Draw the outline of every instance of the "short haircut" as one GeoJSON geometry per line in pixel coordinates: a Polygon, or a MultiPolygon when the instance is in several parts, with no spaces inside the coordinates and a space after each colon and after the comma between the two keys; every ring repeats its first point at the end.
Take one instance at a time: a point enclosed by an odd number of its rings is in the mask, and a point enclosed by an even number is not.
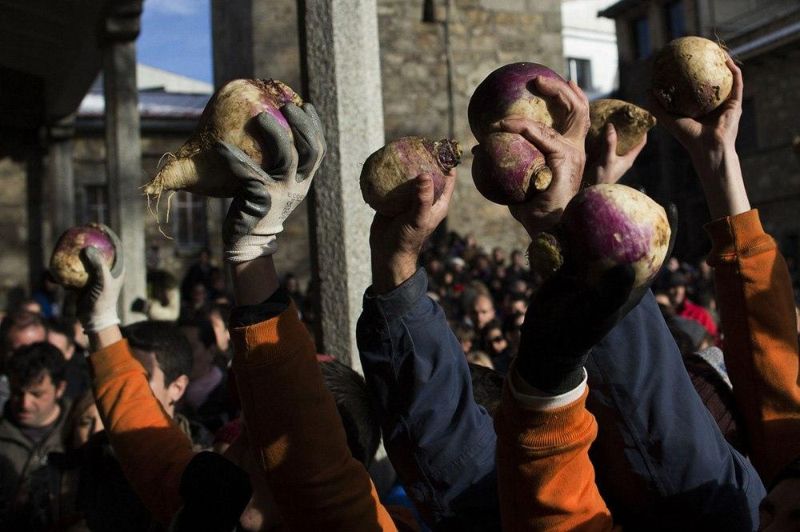
{"type": "Polygon", "coordinates": [[[5,345],[9,332],[12,328],[23,329],[33,326],[40,326],[46,329],[47,327],[41,315],[22,309],[17,309],[6,316],[0,325],[0,336],[5,345]]]}
{"type": "Polygon", "coordinates": [[[11,380],[15,380],[23,385],[27,385],[38,381],[43,371],[48,373],[53,383],[57,384],[65,380],[66,361],[58,348],[47,342],[37,342],[20,348],[14,351],[7,363],[6,372],[11,380]]]}
{"type": "Polygon", "coordinates": [[[182,375],[191,375],[193,361],[192,350],[188,340],[178,327],[171,322],[150,320],[134,323],[123,328],[122,332],[131,347],[149,352],[154,352],[157,361],[165,376],[165,385],[169,385],[182,375]]]}
{"type": "Polygon", "coordinates": [[[333,396],[346,433],[348,445],[353,456],[368,469],[380,444],[380,427],[377,416],[372,404],[367,386],[362,376],[349,367],[335,360],[320,363],[323,377],[326,386],[333,396]]]}
{"type": "Polygon", "coordinates": [[[206,348],[209,348],[216,345],[216,335],[211,322],[207,317],[203,317],[195,319],[183,320],[178,323],[179,328],[194,328],[198,329],[198,336],[200,340],[206,348]]]}
{"type": "Polygon", "coordinates": [[[54,332],[62,335],[66,337],[70,345],[74,345],[75,341],[75,335],[74,320],[62,318],[63,319],[52,319],[47,321],[47,328],[49,332],[54,332]]]}

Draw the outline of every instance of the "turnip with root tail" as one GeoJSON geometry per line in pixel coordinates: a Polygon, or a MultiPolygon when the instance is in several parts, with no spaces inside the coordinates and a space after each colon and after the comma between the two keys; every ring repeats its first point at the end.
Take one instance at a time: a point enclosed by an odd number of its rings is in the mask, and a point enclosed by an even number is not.
{"type": "Polygon", "coordinates": [[[721,105],[728,97],[732,87],[733,77],[726,64],[727,54],[717,43],[701,37],[690,36],[676,39],[667,44],[657,55],[653,64],[652,92],[655,97],[663,108],[671,114],[693,118],[697,118],[709,113],[721,105]]]}
{"type": "Polygon", "coordinates": [[[552,179],[552,172],[546,164],[543,154],[524,138],[518,134],[503,132],[493,132],[486,136],[482,143],[473,148],[473,157],[472,174],[474,183],[481,194],[489,200],[502,205],[520,204],[530,199],[531,194],[548,188],[552,179]]]}
{"type": "Polygon", "coordinates": [[[103,260],[109,269],[113,267],[116,257],[116,249],[114,241],[106,227],[101,224],[91,223],[86,225],[73,227],[67,230],[59,237],[50,260],[50,272],[58,283],[65,287],[81,289],[88,283],[89,275],[80,254],[84,249],[91,246],[98,249],[103,260]]]}
{"type": "Polygon", "coordinates": [[[360,177],[360,186],[364,200],[379,213],[388,216],[395,216],[411,208],[411,199],[414,194],[413,179],[422,174],[431,174],[434,187],[434,200],[438,199],[444,189],[445,175],[460,163],[461,149],[457,141],[445,139],[435,141],[421,137],[410,136],[400,138],[389,143],[369,156],[365,162],[360,177]]]}
{"type": "Polygon", "coordinates": [[[565,81],[548,67],[539,64],[522,62],[506,65],[497,69],[478,85],[470,100],[468,111],[469,125],[479,144],[472,150],[475,157],[472,169],[473,179],[479,191],[488,199],[498,204],[509,205],[522,203],[530,199],[532,193],[549,188],[553,173],[546,165],[543,154],[534,146],[518,135],[500,131],[500,121],[510,116],[527,118],[560,131],[565,114],[558,106],[553,106],[537,87],[537,78],[565,81]]]}
{"type": "Polygon", "coordinates": [[[227,166],[214,148],[215,141],[223,141],[237,147],[262,168],[269,169],[273,162],[266,151],[252,118],[264,112],[270,113],[286,128],[287,134],[291,136],[291,129],[280,109],[284,104],[292,103],[302,107],[303,101],[291,88],[277,80],[239,79],[228,82],[214,94],[206,106],[195,130],[192,135],[175,154],[165,154],[166,161],[155,177],[145,188],[146,195],[159,197],[165,191],[186,190],[200,195],[216,197],[234,197],[240,185],[236,180],[231,178],[227,166]]]}
{"type": "Polygon", "coordinates": [[[617,135],[616,155],[624,156],[641,143],[646,134],[656,123],[655,117],[644,109],[628,102],[615,99],[599,99],[590,103],[590,116],[591,124],[586,138],[587,158],[591,158],[600,151],[602,146],[607,124],[611,123],[616,131],[617,135]]]}
{"type": "Polygon", "coordinates": [[[630,267],[634,275],[632,289],[637,290],[648,286],[660,269],[670,249],[672,232],[670,221],[664,208],[643,193],[627,186],[615,184],[602,184],[584,188],[568,204],[559,223],[551,233],[536,238],[529,249],[531,267],[546,278],[563,267],[569,267],[571,274],[580,277],[588,287],[599,281],[607,271],[619,266],[630,267]]]}

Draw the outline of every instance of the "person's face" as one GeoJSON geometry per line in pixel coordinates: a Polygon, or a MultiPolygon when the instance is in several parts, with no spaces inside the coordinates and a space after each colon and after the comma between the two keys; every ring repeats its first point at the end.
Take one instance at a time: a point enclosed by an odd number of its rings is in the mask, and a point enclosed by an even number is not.
{"type": "Polygon", "coordinates": [[[760,531],[773,532],[795,531],[800,529],[800,478],[790,478],[780,482],[768,494],[762,502],[759,509],[760,517],[760,531]]]}
{"type": "Polygon", "coordinates": [[[679,306],[684,302],[686,294],[686,288],[682,285],[677,286],[669,288],[669,294],[670,302],[675,306],[679,306]]]}
{"type": "Polygon", "coordinates": [[[62,381],[56,385],[52,380],[48,371],[42,371],[37,377],[27,383],[16,382],[14,378],[11,379],[11,394],[10,401],[12,415],[21,426],[34,428],[47,426],[56,420],[60,411],[58,401],[63,394],[66,383],[62,381]]]}
{"type": "Polygon", "coordinates": [[[505,255],[502,249],[498,248],[495,248],[492,253],[494,262],[498,264],[504,263],[505,259],[505,255]]]}
{"type": "Polygon", "coordinates": [[[299,286],[298,282],[296,278],[290,278],[286,280],[286,290],[290,292],[297,292],[299,288],[299,286]]]}
{"type": "Polygon", "coordinates": [[[45,341],[47,337],[47,330],[41,325],[36,324],[21,328],[12,327],[9,332],[8,339],[11,350],[15,350],[21,347],[45,341]]]}
{"type": "Polygon", "coordinates": [[[472,349],[473,342],[472,339],[462,339],[460,342],[462,349],[465,354],[469,353],[472,349]]]}
{"type": "Polygon", "coordinates": [[[179,376],[176,380],[168,384],[165,381],[165,376],[163,371],[159,364],[154,352],[131,347],[132,355],[141,363],[145,370],[151,390],[156,398],[171,418],[174,414],[175,405],[183,395],[188,384],[188,377],[184,375],[179,376]]]}
{"type": "Polygon", "coordinates": [[[483,328],[488,323],[495,318],[495,310],[492,301],[488,298],[484,296],[479,296],[475,301],[473,307],[473,321],[478,329],[483,328]]]}
{"type": "Polygon", "coordinates": [[[200,305],[206,302],[207,294],[205,287],[201,284],[196,284],[192,289],[191,298],[192,296],[192,302],[196,305],[200,305]]]}
{"type": "Polygon", "coordinates": [[[21,305],[21,310],[34,314],[41,315],[42,313],[42,307],[38,302],[34,301],[28,301],[21,305]]]}
{"type": "Polygon", "coordinates": [[[486,338],[487,338],[487,346],[490,351],[494,354],[498,354],[504,351],[508,347],[508,343],[501,330],[499,329],[492,329],[488,331],[486,338]]]}
{"type": "Polygon", "coordinates": [[[524,267],[524,257],[522,253],[516,252],[514,253],[513,253],[511,258],[512,260],[513,265],[519,267],[524,267]]]}
{"type": "Polygon", "coordinates": [[[62,353],[65,359],[66,360],[70,360],[74,354],[75,350],[75,346],[66,335],[60,333],[55,331],[49,331],[47,334],[47,341],[58,348],[62,353]]]}
{"type": "Polygon", "coordinates": [[[104,426],[95,403],[91,403],[76,420],[77,425],[74,431],[73,448],[76,449],[87,443],[91,436],[103,430],[104,426]]]}

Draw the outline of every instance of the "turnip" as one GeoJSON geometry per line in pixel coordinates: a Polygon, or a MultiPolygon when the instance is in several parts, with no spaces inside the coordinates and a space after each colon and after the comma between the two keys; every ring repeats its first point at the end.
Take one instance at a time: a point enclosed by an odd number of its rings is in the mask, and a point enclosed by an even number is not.
{"type": "Polygon", "coordinates": [[[461,149],[457,141],[445,139],[435,141],[421,137],[410,136],[394,140],[370,155],[365,162],[360,177],[360,185],[364,200],[376,211],[387,216],[394,216],[403,212],[410,208],[412,190],[411,185],[413,179],[422,174],[431,174],[434,187],[434,198],[438,200],[444,188],[444,175],[460,163],[461,149]]]}
{"type": "Polygon", "coordinates": [[[646,195],[632,188],[617,184],[602,184],[584,188],[568,204],[559,223],[553,233],[545,237],[539,236],[528,250],[532,268],[546,276],[564,266],[568,265],[572,274],[580,276],[587,285],[598,283],[605,273],[617,266],[630,266],[635,276],[632,289],[636,290],[647,286],[659,271],[666,257],[670,244],[671,229],[667,215],[663,208],[646,195]]]}
{"type": "Polygon", "coordinates": [[[547,189],[552,179],[552,172],[546,164],[544,157],[531,143],[518,134],[503,132],[495,132],[487,135],[481,143],[473,148],[472,176],[477,189],[488,199],[496,203],[505,205],[518,204],[529,200],[533,192],[547,189]]]}
{"type": "Polygon", "coordinates": [[[512,115],[528,118],[546,125],[558,129],[564,117],[559,107],[552,106],[546,99],[541,97],[534,85],[534,79],[540,77],[563,80],[559,75],[547,67],[536,63],[521,62],[506,65],[497,69],[478,85],[470,100],[468,108],[468,117],[470,128],[480,143],[490,132],[498,130],[498,121],[512,115]]]}
{"type": "Polygon", "coordinates": [[[109,268],[113,267],[116,255],[115,245],[101,224],[91,223],[86,225],[73,227],[65,231],[60,237],[55,246],[50,262],[50,271],[58,283],[66,287],[79,289],[84,287],[88,281],[89,275],[81,258],[81,250],[91,246],[99,250],[104,262],[109,268]]]}
{"type": "Polygon", "coordinates": [[[586,138],[587,156],[597,155],[603,145],[607,123],[613,124],[617,134],[616,155],[623,156],[630,152],[632,148],[640,144],[647,133],[656,123],[656,119],[647,111],[633,104],[618,99],[598,99],[590,103],[590,114],[591,124],[586,138]]]}
{"type": "Polygon", "coordinates": [[[491,201],[505,205],[517,204],[529,200],[532,192],[547,189],[552,178],[551,170],[546,166],[543,154],[525,139],[517,135],[498,133],[500,120],[510,116],[524,117],[557,129],[561,127],[563,112],[557,107],[551,107],[547,99],[543,98],[535,87],[535,78],[540,77],[564,80],[550,69],[540,64],[523,62],[506,65],[497,69],[478,85],[470,100],[468,111],[469,124],[473,133],[480,143],[473,151],[475,158],[472,169],[473,179],[479,191],[491,201]]]}
{"type": "Polygon", "coordinates": [[[676,115],[697,118],[712,111],[728,98],[732,87],[733,76],[726,64],[727,54],[717,43],[701,37],[690,36],[673,40],[662,49],[654,60],[652,86],[655,97],[665,110],[676,115]]]}
{"type": "Polygon", "coordinates": [[[279,109],[289,102],[302,106],[302,100],[291,88],[278,80],[240,79],[228,82],[216,92],[206,106],[195,130],[192,135],[175,154],[167,154],[166,162],[152,181],[145,188],[146,194],[158,196],[165,190],[185,190],[206,196],[223,197],[234,197],[239,186],[238,182],[231,178],[227,165],[214,149],[215,141],[221,140],[236,146],[264,169],[269,170],[271,165],[269,154],[265,152],[256,124],[250,119],[263,112],[271,113],[291,133],[291,129],[279,109]]]}

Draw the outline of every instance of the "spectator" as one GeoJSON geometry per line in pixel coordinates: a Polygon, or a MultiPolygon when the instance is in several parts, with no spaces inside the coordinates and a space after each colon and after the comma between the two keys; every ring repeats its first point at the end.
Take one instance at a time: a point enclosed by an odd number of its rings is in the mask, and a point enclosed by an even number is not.
{"type": "Polygon", "coordinates": [[[492,301],[491,297],[485,294],[480,294],[475,297],[471,303],[469,316],[471,325],[478,332],[482,331],[484,327],[496,318],[496,314],[493,301],[492,301]]]}
{"type": "Polygon", "coordinates": [[[481,337],[483,349],[491,358],[493,368],[504,376],[507,372],[513,356],[510,345],[503,331],[502,323],[495,319],[486,324],[481,331],[481,337]]]}
{"type": "Polygon", "coordinates": [[[182,300],[187,301],[191,299],[196,285],[201,284],[207,291],[211,286],[211,272],[212,268],[211,259],[211,252],[207,249],[202,249],[199,253],[197,261],[191,265],[181,283],[181,296],[182,300]]]}
{"type": "Polygon", "coordinates": [[[47,341],[59,348],[66,362],[65,367],[65,378],[67,386],[63,397],[73,401],[84,395],[88,389],[90,380],[84,350],[78,347],[74,338],[74,325],[73,320],[63,319],[51,320],[48,324],[47,341]]]}
{"type": "Polygon", "coordinates": [[[716,324],[708,311],[689,300],[686,294],[687,284],[687,280],[685,275],[678,271],[672,271],[666,270],[665,277],[662,288],[666,293],[668,299],[677,316],[695,321],[702,325],[708,333],[716,342],[718,334],[716,324]]]}
{"type": "Polygon", "coordinates": [[[46,319],[56,318],[61,316],[61,307],[59,303],[61,288],[56,282],[48,270],[42,273],[40,281],[40,286],[32,293],[32,299],[39,304],[40,309],[39,313],[46,319]]]}
{"type": "Polygon", "coordinates": [[[10,379],[11,395],[0,424],[0,524],[6,530],[19,530],[26,529],[31,518],[39,510],[30,504],[30,481],[34,472],[46,465],[48,453],[64,451],[62,433],[69,407],[62,399],[66,386],[64,379],[65,360],[57,347],[45,342],[38,342],[23,347],[15,351],[7,363],[7,373],[10,379]]]}

